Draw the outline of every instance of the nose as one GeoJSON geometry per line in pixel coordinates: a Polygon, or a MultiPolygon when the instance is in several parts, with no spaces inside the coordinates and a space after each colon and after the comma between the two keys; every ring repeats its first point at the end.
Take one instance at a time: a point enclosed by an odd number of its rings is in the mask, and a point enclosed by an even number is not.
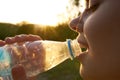
{"type": "Polygon", "coordinates": [[[84,22],[80,21],[80,16],[76,18],[71,21],[69,25],[71,29],[72,29],[78,32],[83,32],[83,23],[84,22]]]}
{"type": "Polygon", "coordinates": [[[87,9],[85,9],[83,13],[78,17],[72,20],[69,25],[71,29],[72,29],[81,33],[83,32],[83,30],[84,24],[87,19],[92,12],[88,12],[90,11],[87,9]]]}
{"type": "Polygon", "coordinates": [[[84,20],[85,16],[85,12],[83,12],[80,16],[72,20],[69,25],[71,29],[72,29],[78,32],[82,33],[83,32],[83,28],[85,19],[84,20]]]}
{"type": "Polygon", "coordinates": [[[70,24],[70,28],[73,28],[71,29],[76,30],[76,27],[79,22],[79,18],[81,17],[78,17],[74,19],[70,22],[69,26],[70,24]]]}

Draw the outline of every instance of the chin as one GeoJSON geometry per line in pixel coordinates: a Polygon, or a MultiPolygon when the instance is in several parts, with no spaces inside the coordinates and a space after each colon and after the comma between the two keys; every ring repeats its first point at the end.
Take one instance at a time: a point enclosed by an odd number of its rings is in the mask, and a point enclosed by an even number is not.
{"type": "MultiPolygon", "coordinates": [[[[89,75],[89,73],[87,71],[85,71],[85,69],[84,69],[83,65],[81,64],[81,66],[80,66],[80,75],[82,77],[83,80],[96,80],[96,79],[93,78],[92,76],[89,75]]],[[[97,80],[98,80],[98,79],[97,80]]]]}
{"type": "Polygon", "coordinates": [[[84,71],[82,64],[80,66],[80,76],[84,79],[85,76],[84,71]]]}

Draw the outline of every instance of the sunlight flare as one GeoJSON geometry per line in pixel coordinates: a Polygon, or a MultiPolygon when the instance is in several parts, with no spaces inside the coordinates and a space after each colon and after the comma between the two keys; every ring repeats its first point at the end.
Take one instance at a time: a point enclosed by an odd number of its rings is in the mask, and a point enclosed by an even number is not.
{"type": "Polygon", "coordinates": [[[80,0],[79,4],[80,2],[80,11],[81,13],[85,10],[86,6],[86,1],[84,0],[80,0]]]}
{"type": "MultiPolygon", "coordinates": [[[[63,15],[63,17],[65,13],[66,15],[66,5],[68,4],[68,0],[46,0],[48,1],[44,0],[0,0],[0,11],[1,9],[0,18],[0,22],[7,22],[14,23],[18,23],[22,21],[27,21],[31,23],[46,25],[56,25],[60,22],[59,19],[58,15],[63,15]]],[[[61,20],[64,22],[64,19],[61,20]]]]}

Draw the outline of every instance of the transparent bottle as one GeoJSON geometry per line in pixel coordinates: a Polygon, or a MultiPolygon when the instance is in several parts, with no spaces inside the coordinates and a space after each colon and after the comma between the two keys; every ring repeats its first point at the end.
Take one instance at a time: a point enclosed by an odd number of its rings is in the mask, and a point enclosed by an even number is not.
{"type": "Polygon", "coordinates": [[[5,79],[3,80],[12,80],[11,74],[11,70],[15,65],[20,64],[24,67],[25,70],[28,77],[31,77],[36,75],[40,73],[48,70],[52,68],[61,63],[67,59],[71,58],[72,59],[73,59],[78,55],[80,54],[81,50],[78,43],[77,44],[77,40],[74,40],[68,39],[64,42],[56,41],[42,40],[31,42],[27,42],[23,44],[24,43],[19,44],[17,43],[10,45],[6,45],[2,47],[0,47],[0,77],[4,77],[5,79]]]}

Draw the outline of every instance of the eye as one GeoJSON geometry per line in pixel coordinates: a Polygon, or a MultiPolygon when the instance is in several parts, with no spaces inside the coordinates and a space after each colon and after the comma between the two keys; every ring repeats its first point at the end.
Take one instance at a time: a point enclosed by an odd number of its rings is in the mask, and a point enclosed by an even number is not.
{"type": "Polygon", "coordinates": [[[96,4],[91,6],[87,8],[86,7],[86,11],[89,13],[90,11],[90,13],[96,11],[99,6],[99,4],[96,4]]]}
{"type": "Polygon", "coordinates": [[[96,11],[99,6],[99,4],[96,4],[92,6],[85,9],[85,10],[82,14],[80,18],[80,22],[84,23],[86,20],[92,13],[96,11]]]}

